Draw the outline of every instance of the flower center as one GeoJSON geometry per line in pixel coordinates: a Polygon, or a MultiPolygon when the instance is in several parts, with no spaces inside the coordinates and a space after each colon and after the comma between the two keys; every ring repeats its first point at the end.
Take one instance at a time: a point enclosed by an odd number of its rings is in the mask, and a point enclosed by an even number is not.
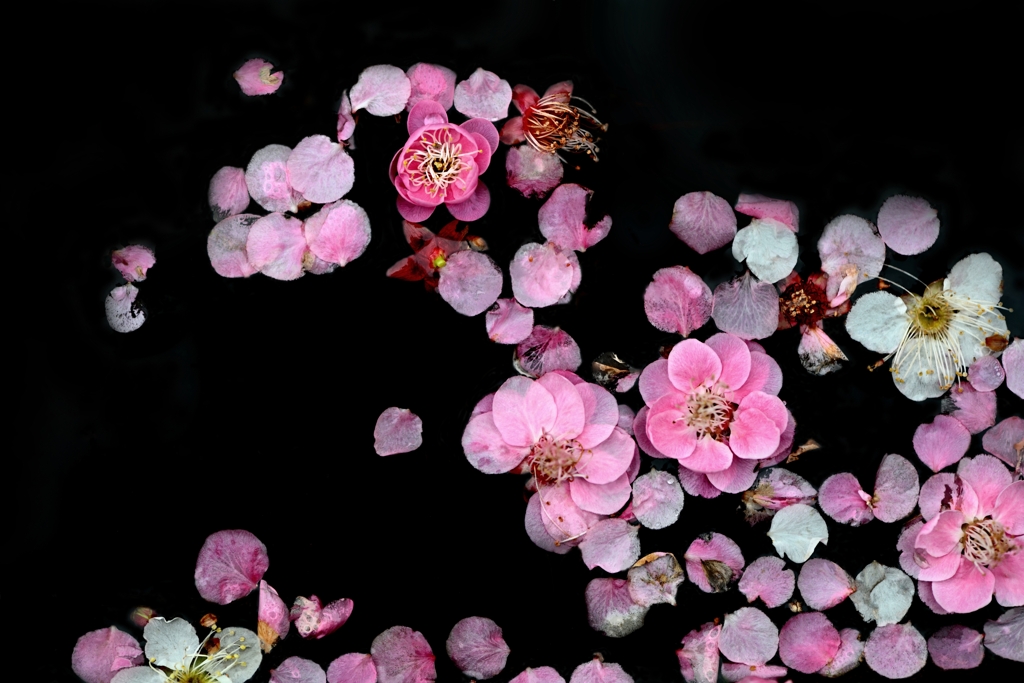
{"type": "Polygon", "coordinates": [[[598,150],[592,131],[605,131],[608,127],[590,113],[568,104],[565,93],[556,93],[542,98],[525,112],[523,118],[523,131],[528,142],[540,152],[555,153],[560,150],[577,153],[583,153],[597,161],[598,150]]]}
{"type": "Polygon", "coordinates": [[[557,484],[563,481],[571,481],[575,475],[575,465],[582,457],[584,450],[580,443],[574,439],[557,441],[545,434],[532,448],[529,456],[529,467],[538,484],[557,484]]]}
{"type": "Polygon", "coordinates": [[[403,163],[408,172],[412,184],[417,187],[423,187],[432,197],[444,191],[453,183],[460,179],[460,173],[470,165],[463,159],[477,153],[476,149],[463,153],[462,144],[453,142],[453,137],[449,128],[445,127],[438,131],[424,131],[418,141],[418,147],[409,149],[403,163]]]}
{"type": "Polygon", "coordinates": [[[733,416],[733,405],[722,396],[710,390],[692,394],[687,399],[685,408],[687,413],[684,417],[687,424],[698,432],[699,437],[709,435],[716,439],[722,437],[727,430],[733,416]]]}
{"type": "Polygon", "coordinates": [[[949,301],[940,292],[926,293],[923,297],[918,297],[908,309],[912,328],[918,336],[941,336],[947,331],[953,318],[955,311],[949,301]]]}
{"type": "Polygon", "coordinates": [[[821,288],[810,282],[794,285],[785,290],[780,297],[780,308],[790,325],[810,325],[824,318],[829,308],[829,303],[825,293],[821,288]]]}
{"type": "Polygon", "coordinates": [[[964,545],[963,555],[977,566],[992,567],[998,564],[1006,553],[1016,548],[1016,545],[1000,523],[990,518],[986,518],[962,525],[963,535],[962,541],[964,545]]]}
{"type": "Polygon", "coordinates": [[[213,675],[205,672],[189,671],[179,671],[173,673],[168,680],[173,683],[214,683],[214,679],[213,675]]]}

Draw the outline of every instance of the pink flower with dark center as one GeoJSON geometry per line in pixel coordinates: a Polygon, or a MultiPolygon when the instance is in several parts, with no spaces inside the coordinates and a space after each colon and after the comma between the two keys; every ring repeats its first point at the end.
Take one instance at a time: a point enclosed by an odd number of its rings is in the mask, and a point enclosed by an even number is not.
{"type": "Polygon", "coordinates": [[[395,154],[390,167],[390,177],[399,193],[398,211],[406,220],[420,222],[426,220],[438,205],[445,204],[454,217],[467,222],[479,219],[486,213],[490,202],[488,190],[477,178],[486,169],[498,142],[497,129],[486,119],[473,119],[458,125],[450,123],[444,107],[433,100],[422,100],[410,109],[408,119],[409,141],[395,154]]]}
{"type": "Polygon", "coordinates": [[[844,278],[838,294],[832,298],[828,296],[829,276],[820,272],[811,275],[804,281],[795,271],[778,284],[780,293],[778,330],[784,330],[797,326],[802,334],[798,350],[801,363],[808,372],[818,375],[824,375],[840,369],[840,362],[848,359],[835,342],[823,330],[823,319],[841,316],[850,310],[849,296],[856,284],[856,268],[852,268],[850,276],[844,278]]]}
{"type": "Polygon", "coordinates": [[[551,85],[541,97],[529,86],[519,84],[512,89],[512,102],[523,115],[511,118],[504,124],[501,133],[501,142],[511,145],[526,141],[536,150],[554,155],[561,151],[585,154],[596,161],[598,149],[595,134],[607,131],[607,125],[600,122],[584,99],[572,97],[573,84],[570,80],[551,85]],[[584,110],[571,104],[573,98],[587,106],[584,110]]]}

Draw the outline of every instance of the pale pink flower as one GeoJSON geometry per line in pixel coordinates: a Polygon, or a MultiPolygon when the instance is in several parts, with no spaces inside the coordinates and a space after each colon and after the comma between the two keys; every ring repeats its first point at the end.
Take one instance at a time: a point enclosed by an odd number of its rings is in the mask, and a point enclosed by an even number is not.
{"type": "Polygon", "coordinates": [[[273,71],[274,66],[270,63],[258,58],[246,61],[233,75],[245,95],[256,96],[271,94],[277,91],[282,84],[284,75],[282,71],[273,71]]]}

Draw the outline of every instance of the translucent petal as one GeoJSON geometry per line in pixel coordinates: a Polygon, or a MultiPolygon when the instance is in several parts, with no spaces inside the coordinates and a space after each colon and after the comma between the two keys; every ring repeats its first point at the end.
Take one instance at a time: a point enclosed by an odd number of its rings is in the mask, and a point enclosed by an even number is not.
{"type": "Polygon", "coordinates": [[[376,637],[371,644],[371,654],[378,673],[377,683],[423,683],[436,680],[435,658],[429,645],[421,633],[404,626],[393,626],[376,637]]]}
{"type": "Polygon", "coordinates": [[[692,631],[682,638],[683,647],[676,651],[682,676],[687,683],[716,683],[718,679],[720,657],[718,643],[722,627],[713,623],[707,623],[697,630],[692,631]]]}
{"type": "Polygon", "coordinates": [[[507,151],[506,162],[507,185],[527,197],[544,198],[561,183],[565,167],[557,155],[539,151],[527,144],[512,147],[507,151]]]}
{"type": "Polygon", "coordinates": [[[684,555],[684,562],[689,580],[706,593],[723,592],[740,577],[745,563],[739,546],[729,538],[721,534],[712,532],[698,536],[690,545],[684,555]]]}
{"type": "Polygon", "coordinates": [[[536,324],[528,337],[516,347],[514,361],[517,371],[530,376],[536,377],[555,370],[575,371],[583,363],[579,347],[570,335],[563,330],[536,324]]]}
{"type": "Polygon", "coordinates": [[[207,239],[207,252],[212,266],[217,273],[224,277],[248,277],[259,271],[248,261],[246,246],[250,228],[260,217],[253,214],[237,214],[225,219],[214,226],[207,239]]]}
{"type": "Polygon", "coordinates": [[[735,214],[727,201],[709,192],[690,192],[679,198],[674,205],[672,218],[669,227],[675,235],[698,253],[703,254],[726,245],[737,235],[737,224],[735,214]]]}
{"type": "Polygon", "coordinates": [[[611,573],[623,571],[630,567],[640,556],[640,544],[638,536],[638,528],[621,519],[605,519],[598,522],[588,531],[579,544],[584,563],[591,569],[597,566],[611,573]]]}
{"type": "Polygon", "coordinates": [[[1002,362],[1005,371],[1007,388],[1020,398],[1024,398],[1024,343],[1019,339],[1015,339],[1003,353],[1002,362]]]}
{"type": "Polygon", "coordinates": [[[502,271],[488,255],[471,250],[463,250],[450,255],[445,266],[441,268],[438,289],[440,296],[458,312],[467,316],[474,316],[485,311],[493,305],[501,293],[503,282],[502,271]]]}
{"type": "Polygon", "coordinates": [[[806,612],[797,614],[788,620],[779,632],[779,657],[785,665],[803,673],[813,673],[821,669],[834,659],[841,646],[840,634],[825,615],[819,612],[806,612]]]}
{"type": "Polygon", "coordinates": [[[326,673],[328,683],[376,683],[377,673],[372,657],[368,654],[356,653],[348,653],[336,658],[329,666],[326,673]]]}
{"type": "Polygon", "coordinates": [[[278,641],[286,637],[290,629],[289,610],[274,588],[269,585],[265,580],[260,580],[259,591],[257,632],[264,652],[269,652],[278,641]]]}
{"type": "Polygon", "coordinates": [[[827,526],[819,513],[808,505],[802,504],[794,504],[778,511],[773,518],[768,534],[780,556],[787,555],[791,561],[799,563],[805,562],[811,555],[819,542],[828,544],[828,531],[827,526]]]}
{"type": "Polygon", "coordinates": [[[112,264],[128,282],[139,282],[145,280],[148,269],[157,263],[152,249],[141,245],[130,245],[121,249],[113,251],[111,255],[112,264]]]}
{"type": "Polygon", "coordinates": [[[84,634],[76,641],[71,660],[73,672],[87,683],[110,683],[117,671],[133,666],[140,666],[144,661],[143,652],[137,640],[123,631],[111,626],[84,634]]]}
{"type": "Polygon", "coordinates": [[[633,683],[633,678],[626,673],[620,665],[612,663],[606,663],[596,658],[588,662],[580,665],[575,668],[568,683],[633,683]]]}
{"type": "Polygon", "coordinates": [[[261,207],[270,212],[295,212],[302,197],[300,193],[292,187],[288,176],[287,163],[292,150],[284,145],[272,144],[262,148],[253,155],[247,167],[245,177],[249,194],[261,207]]]}
{"type": "Polygon", "coordinates": [[[794,232],[799,232],[799,212],[797,206],[791,201],[775,199],[757,194],[740,194],[735,207],[736,212],[759,219],[766,218],[772,219],[787,226],[794,232]]]}
{"type": "Polygon", "coordinates": [[[758,281],[748,273],[730,282],[720,284],[714,291],[714,301],[711,315],[717,327],[724,332],[731,333],[743,339],[761,339],[771,336],[777,328],[779,311],[779,300],[776,288],[769,283],[758,281]]]}
{"type": "Polygon", "coordinates": [[[284,216],[280,213],[272,213],[255,221],[250,227],[246,244],[246,253],[250,264],[265,275],[280,280],[295,280],[303,275],[304,257],[308,248],[301,221],[296,218],[284,216]]]}
{"type": "Polygon", "coordinates": [[[942,626],[928,638],[927,647],[932,660],[940,669],[947,670],[971,669],[980,666],[984,656],[984,648],[982,644],[984,637],[981,632],[959,625],[942,626]]]}
{"type": "Polygon", "coordinates": [[[1001,459],[1012,467],[1016,466],[1020,461],[1021,450],[1024,446],[1024,418],[1017,416],[1012,416],[1000,421],[997,425],[986,432],[983,437],[983,448],[989,453],[1001,459]]]}
{"type": "Polygon", "coordinates": [[[885,244],[895,252],[902,255],[920,254],[933,245],[938,238],[940,225],[936,211],[925,199],[903,195],[894,195],[885,201],[879,211],[878,218],[878,231],[885,244]]]}
{"type": "Polygon", "coordinates": [[[384,456],[415,451],[422,445],[422,420],[409,410],[395,407],[389,407],[378,417],[374,430],[374,449],[378,455],[384,456]]]}
{"type": "Polygon", "coordinates": [[[821,261],[821,268],[829,277],[828,296],[836,296],[839,284],[844,276],[844,267],[848,265],[857,266],[857,284],[878,276],[884,263],[885,245],[870,222],[854,215],[841,215],[829,222],[825,227],[818,243],[818,250],[821,261]]]}
{"type": "Polygon", "coordinates": [[[157,666],[167,667],[172,669],[182,667],[191,662],[193,654],[199,646],[199,641],[194,628],[185,620],[178,618],[168,621],[161,617],[155,617],[149,621],[144,629],[144,637],[146,641],[145,652],[146,659],[150,661],[157,666]]]}
{"type": "Polygon", "coordinates": [[[872,670],[887,678],[900,679],[912,676],[923,668],[927,660],[927,648],[925,640],[917,630],[909,624],[894,624],[878,627],[871,633],[865,646],[865,661],[872,670]]]}
{"type": "Polygon", "coordinates": [[[491,72],[478,68],[468,79],[460,82],[455,86],[454,103],[456,110],[469,118],[479,117],[491,121],[496,121],[507,117],[509,105],[512,99],[512,88],[508,82],[491,72]]]}
{"type": "Polygon", "coordinates": [[[633,601],[640,605],[647,606],[660,603],[675,605],[678,586],[685,581],[683,569],[673,554],[657,552],[641,558],[627,572],[629,591],[633,601]]]}
{"type": "Polygon", "coordinates": [[[649,322],[658,329],[667,332],[674,332],[686,337],[693,331],[701,327],[710,319],[713,301],[712,291],[705,282],[688,268],[683,266],[674,266],[656,271],[644,294],[644,306],[649,322]]]}
{"type": "Polygon", "coordinates": [[[534,324],[534,315],[532,309],[523,306],[514,299],[498,299],[485,316],[485,323],[488,336],[492,341],[502,344],[518,344],[526,339],[532,331],[534,324]]]}
{"type": "Polygon", "coordinates": [[[1015,661],[1024,663],[1024,608],[1018,607],[1006,611],[997,619],[987,621],[984,626],[985,640],[985,647],[997,655],[1015,661]]]}
{"type": "Polygon", "coordinates": [[[637,478],[633,485],[633,512],[643,526],[653,529],[661,529],[669,526],[677,520],[684,505],[684,495],[678,479],[669,472],[654,470],[637,478]]]}
{"type": "Polygon", "coordinates": [[[370,221],[366,211],[357,204],[349,200],[341,200],[324,207],[314,215],[307,219],[304,225],[305,235],[310,251],[324,261],[344,266],[364,253],[371,239],[370,221]]]}
{"type": "Polygon", "coordinates": [[[914,450],[922,462],[935,473],[957,462],[965,455],[970,444],[970,432],[955,418],[944,415],[934,417],[933,422],[920,425],[916,430],[913,437],[914,450]]]}
{"type": "Polygon", "coordinates": [[[567,183],[557,187],[550,197],[541,207],[538,213],[539,228],[545,238],[566,250],[584,251],[606,237],[611,227],[611,219],[607,215],[591,226],[587,221],[586,208],[593,191],[574,183],[567,183]]]}
{"type": "Polygon", "coordinates": [[[906,332],[909,326],[906,306],[900,298],[883,291],[867,293],[856,301],[847,317],[846,328],[850,336],[870,350],[880,353],[890,353],[895,351],[906,332]]]}
{"type": "Polygon", "coordinates": [[[840,676],[856,668],[862,661],[865,644],[861,641],[859,631],[851,628],[846,628],[840,631],[841,645],[835,656],[818,673],[824,676],[832,678],[840,676]]]}
{"type": "Polygon", "coordinates": [[[947,282],[948,288],[954,291],[957,295],[969,298],[979,302],[995,303],[999,301],[1002,290],[1002,266],[987,253],[970,254],[956,263],[950,271],[947,282]]]}
{"type": "Polygon", "coordinates": [[[374,116],[394,116],[405,110],[411,94],[411,81],[402,70],[397,67],[389,65],[377,65],[366,68],[361,72],[357,82],[350,90],[350,99],[353,112],[364,109],[374,116]]]}
{"type": "Polygon", "coordinates": [[[310,660],[301,657],[293,656],[284,660],[270,671],[270,683],[326,683],[327,679],[326,674],[320,665],[310,660]]]}
{"type": "Polygon", "coordinates": [[[205,541],[199,553],[194,576],[197,589],[205,600],[223,605],[228,604],[247,595],[256,588],[270,565],[266,547],[256,536],[246,530],[223,530],[211,534],[205,541]]]}
{"type": "Polygon", "coordinates": [[[788,226],[770,219],[755,219],[747,226],[739,230],[735,236],[732,247],[733,256],[739,261],[746,261],[747,266],[756,277],[765,282],[778,282],[791,273],[796,264],[799,250],[795,234],[788,226]]]}
{"type": "Polygon", "coordinates": [[[856,583],[839,565],[829,560],[818,558],[807,561],[801,569],[797,583],[802,597],[809,607],[816,610],[823,610],[828,609],[840,603],[856,590],[856,583]]]}
{"type": "Polygon", "coordinates": [[[483,617],[468,617],[459,621],[453,628],[446,642],[447,654],[463,674],[471,678],[482,680],[494,677],[504,669],[510,650],[502,636],[502,630],[493,620],[483,617]]]}
{"type": "Polygon", "coordinates": [[[340,101],[336,127],[336,134],[339,142],[345,142],[350,149],[354,149],[354,145],[350,142],[356,126],[356,120],[354,116],[351,101],[348,90],[344,90],[340,101]]]}
{"type": "Polygon", "coordinates": [[[891,523],[909,516],[917,505],[920,488],[917,470],[907,459],[897,454],[887,454],[883,458],[876,476],[873,509],[874,516],[883,522],[891,523]]]}
{"type": "MultiPolygon", "coordinates": [[[[973,388],[980,392],[989,392],[994,391],[1003,383],[1005,376],[1004,368],[994,356],[983,356],[974,362],[969,368],[968,377],[973,388]]],[[[1015,343],[1020,349],[1021,343],[1016,340],[1003,354],[1002,358],[1005,363],[1015,343]]]]}
{"type": "Polygon", "coordinates": [[[763,665],[774,656],[778,648],[779,640],[779,631],[768,617],[761,610],[751,607],[742,607],[736,611],[725,615],[724,621],[719,641],[719,648],[722,654],[732,661],[749,665],[763,665]]]}

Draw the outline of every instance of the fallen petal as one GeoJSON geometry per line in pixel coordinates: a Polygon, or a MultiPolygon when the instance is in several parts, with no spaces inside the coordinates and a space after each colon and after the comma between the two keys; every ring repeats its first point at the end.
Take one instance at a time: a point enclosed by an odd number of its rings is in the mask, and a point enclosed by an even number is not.
{"type": "Polygon", "coordinates": [[[320,665],[310,660],[295,656],[283,660],[275,669],[270,670],[270,683],[326,683],[327,679],[326,674],[320,665]]]}
{"type": "Polygon", "coordinates": [[[108,324],[115,332],[126,333],[139,329],[146,320],[146,314],[140,303],[136,302],[138,290],[132,283],[113,288],[105,300],[105,313],[108,324]]]}
{"type": "Polygon", "coordinates": [[[627,570],[640,556],[640,544],[638,536],[638,528],[621,519],[613,518],[601,520],[591,527],[579,544],[584,563],[591,569],[598,566],[611,573],[627,570]]]}
{"type": "Polygon", "coordinates": [[[280,213],[272,213],[253,222],[249,229],[246,244],[246,254],[250,264],[269,277],[283,281],[295,280],[304,274],[304,259],[308,248],[302,222],[296,218],[284,216],[280,213]]]}
{"type": "Polygon", "coordinates": [[[395,407],[389,407],[379,416],[374,429],[374,447],[377,455],[384,456],[414,451],[422,445],[422,420],[409,410],[395,407]]]}
{"type": "Polygon", "coordinates": [[[901,195],[894,195],[885,201],[879,211],[878,218],[878,231],[885,244],[895,252],[902,255],[913,255],[922,253],[934,244],[939,235],[940,223],[935,209],[925,199],[901,195]]]}
{"type": "Polygon", "coordinates": [[[492,341],[502,344],[518,344],[526,339],[532,331],[534,326],[534,315],[532,309],[523,306],[513,299],[498,299],[485,316],[485,323],[488,336],[492,341]]]}
{"type": "Polygon", "coordinates": [[[592,628],[610,637],[616,638],[623,637],[637,630],[643,625],[649,606],[637,604],[632,597],[629,587],[629,581],[611,578],[598,578],[590,581],[586,587],[585,596],[589,623],[592,628]]]}
{"type": "Polygon", "coordinates": [[[797,583],[804,602],[811,608],[819,611],[828,609],[842,602],[857,589],[855,581],[837,564],[829,560],[818,558],[807,561],[801,569],[797,583]]]}
{"type": "Polygon", "coordinates": [[[305,138],[298,143],[289,155],[287,162],[288,177],[293,188],[301,193],[306,200],[316,203],[325,204],[337,201],[351,190],[354,183],[354,163],[351,157],[340,144],[331,141],[326,135],[313,135],[305,138]]]}
{"type": "Polygon", "coordinates": [[[135,638],[112,626],[87,633],[78,638],[72,654],[71,663],[73,672],[87,683],[110,683],[115,674],[122,669],[141,665],[144,660],[143,651],[135,638]]]}
{"type": "Polygon", "coordinates": [[[465,676],[480,680],[492,678],[504,669],[510,650],[502,636],[502,630],[493,620],[483,617],[468,617],[459,621],[453,628],[446,642],[446,649],[449,657],[465,676]]]}
{"type": "Polygon", "coordinates": [[[474,316],[485,311],[493,305],[501,293],[503,282],[502,271],[488,255],[470,250],[463,250],[450,255],[445,266],[441,268],[438,289],[439,295],[459,313],[468,316],[474,316]]]}
{"type": "Polygon", "coordinates": [[[508,683],[565,683],[565,681],[554,668],[544,667],[532,668],[528,667],[522,672],[508,683]]]}
{"type": "Polygon", "coordinates": [[[269,652],[278,641],[286,637],[290,629],[289,609],[274,588],[269,585],[266,581],[261,579],[259,585],[260,590],[259,594],[257,634],[261,642],[263,652],[269,652]]]}
{"type": "Polygon", "coordinates": [[[1007,388],[1020,398],[1024,398],[1024,343],[1019,339],[1015,339],[1003,353],[1002,358],[1003,367],[1005,371],[1007,388]]]}
{"type": "Polygon", "coordinates": [[[830,662],[817,672],[821,675],[831,678],[838,677],[858,667],[863,659],[865,643],[861,641],[859,631],[851,628],[844,628],[840,633],[841,643],[839,649],[830,662]]]}
{"type": "Polygon", "coordinates": [[[961,625],[952,625],[940,628],[930,636],[927,642],[927,648],[932,660],[940,669],[947,670],[971,669],[980,666],[984,656],[984,649],[983,644],[984,637],[982,633],[961,625]]]}
{"type": "Polygon", "coordinates": [[[362,70],[357,82],[351,89],[349,95],[353,112],[364,109],[374,116],[394,116],[405,110],[411,94],[411,83],[405,72],[397,67],[389,65],[375,65],[362,70]]]}
{"type": "Polygon", "coordinates": [[[736,212],[759,219],[768,218],[783,224],[795,233],[799,231],[799,211],[796,205],[791,201],[774,199],[758,194],[740,194],[735,207],[736,212]]]}
{"type": "Polygon", "coordinates": [[[674,204],[672,217],[669,227],[675,235],[700,255],[727,245],[737,234],[737,224],[735,214],[727,201],[707,191],[689,193],[679,198],[674,204]]]}
{"type": "Polygon", "coordinates": [[[985,647],[997,655],[1018,662],[1024,662],[1024,608],[1018,607],[1006,611],[997,619],[987,621],[984,626],[985,640],[985,647]]]}
{"type": "MultiPolygon", "coordinates": [[[[739,591],[751,602],[759,597],[768,608],[778,607],[790,600],[793,594],[796,580],[793,570],[785,568],[785,562],[780,558],[772,556],[764,556],[755,560],[747,566],[738,584],[739,591]]],[[[803,571],[807,571],[805,565],[803,571]]]]}
{"type": "Polygon", "coordinates": [[[779,299],[776,289],[772,284],[755,280],[748,271],[742,276],[729,282],[720,284],[714,291],[714,301],[711,315],[717,327],[724,332],[731,333],[743,339],[762,339],[770,336],[777,330],[779,311],[779,299]]]}
{"type": "Polygon", "coordinates": [[[726,614],[719,640],[719,649],[724,656],[735,662],[750,665],[763,665],[775,655],[779,642],[779,631],[768,617],[761,610],[751,607],[743,607],[732,613],[726,614]]]}
{"type": "Polygon", "coordinates": [[[829,222],[825,227],[818,243],[818,250],[821,261],[821,268],[829,277],[827,296],[834,297],[837,293],[845,274],[845,266],[852,265],[856,267],[858,284],[875,277],[880,273],[885,257],[885,244],[871,223],[859,217],[851,215],[841,215],[829,222]]]}
{"type": "Polygon", "coordinates": [[[573,278],[572,264],[566,253],[550,243],[543,245],[536,243],[529,243],[519,248],[510,264],[509,271],[515,298],[524,305],[532,308],[545,307],[555,304],[569,291],[573,278]]]}
{"type": "Polygon", "coordinates": [[[630,596],[635,603],[645,607],[660,603],[676,604],[675,596],[679,585],[685,581],[685,576],[681,565],[672,553],[653,553],[642,558],[628,570],[627,575],[630,596]]]}
{"type": "Polygon", "coordinates": [[[934,472],[938,472],[946,467],[956,463],[965,455],[970,444],[970,432],[955,418],[945,415],[938,415],[932,422],[920,425],[915,432],[913,438],[914,449],[920,460],[934,472]]]}
{"type": "Polygon", "coordinates": [[[852,474],[844,472],[830,476],[822,484],[819,490],[818,500],[822,511],[837,522],[858,526],[872,520],[874,516],[868,503],[862,495],[863,491],[859,482],[852,474]]]}
{"type": "Polygon", "coordinates": [[[544,198],[561,183],[564,171],[564,164],[557,155],[539,151],[527,144],[511,147],[507,152],[506,161],[507,185],[527,197],[544,198]]]}
{"type": "Polygon", "coordinates": [[[410,85],[410,94],[407,104],[407,110],[411,110],[414,105],[423,99],[435,101],[447,110],[453,107],[456,78],[456,73],[444,66],[420,62],[413,65],[406,72],[410,85]]]}
{"type": "Polygon", "coordinates": [[[377,683],[421,683],[436,680],[435,657],[428,643],[421,633],[404,626],[393,626],[376,637],[371,644],[371,655],[378,674],[377,683]]]}
{"type": "Polygon", "coordinates": [[[682,676],[687,683],[716,683],[718,679],[720,657],[718,643],[722,627],[713,623],[706,623],[698,630],[691,631],[682,640],[683,647],[676,651],[682,676]]]}
{"type": "Polygon", "coordinates": [[[371,231],[369,218],[365,210],[357,204],[349,200],[341,200],[326,206],[305,221],[304,227],[305,238],[311,252],[324,261],[342,266],[346,265],[364,253],[371,239],[371,231]]]}
{"type": "Polygon", "coordinates": [[[747,226],[737,232],[733,241],[732,252],[737,261],[746,261],[747,266],[756,277],[765,282],[777,282],[783,279],[792,271],[796,264],[799,250],[794,232],[786,225],[770,219],[755,219],[747,226]]]}
{"type": "Polygon", "coordinates": [[[693,331],[703,326],[710,318],[713,305],[713,294],[705,281],[685,266],[674,266],[658,270],[644,292],[644,307],[649,322],[658,329],[667,332],[680,334],[685,338],[693,331]]]}
{"type": "Polygon", "coordinates": [[[688,579],[704,592],[709,593],[723,592],[740,577],[745,563],[739,546],[729,538],[721,534],[712,532],[698,536],[690,545],[684,555],[684,561],[688,579]]]}
{"type": "Polygon", "coordinates": [[[244,530],[223,530],[211,534],[205,541],[198,555],[194,577],[196,586],[201,596],[208,601],[224,605],[246,596],[257,587],[269,565],[266,547],[254,534],[244,530]]]}
{"type": "Polygon", "coordinates": [[[593,191],[572,182],[558,186],[538,212],[538,220],[540,231],[545,238],[565,250],[584,251],[606,237],[611,227],[611,217],[605,216],[592,226],[587,223],[586,208],[593,191]]]}
{"type": "Polygon", "coordinates": [[[262,148],[253,155],[246,169],[245,178],[249,194],[265,210],[271,212],[295,212],[302,198],[301,194],[291,186],[287,168],[287,163],[292,151],[288,146],[273,144],[262,148]]]}
{"type": "Polygon", "coordinates": [[[1017,416],[1012,416],[1003,420],[984,434],[982,443],[985,451],[1001,459],[1012,467],[1016,467],[1021,461],[1021,453],[1024,446],[1024,418],[1017,416]]]}
{"type": "Polygon", "coordinates": [[[876,476],[873,509],[874,516],[882,522],[891,523],[909,516],[917,505],[920,488],[919,479],[916,468],[905,458],[897,454],[888,454],[883,457],[876,476]]]}
{"type": "Polygon", "coordinates": [[[243,64],[233,75],[245,95],[256,96],[271,94],[277,91],[283,82],[283,71],[274,72],[272,64],[261,59],[250,59],[243,64]]]}
{"type": "Polygon", "coordinates": [[[911,605],[915,591],[914,583],[908,576],[898,569],[882,565],[877,562],[871,562],[856,576],[856,589],[850,598],[859,613],[866,622],[874,621],[880,626],[897,623],[905,616],[911,605]]]}
{"type": "Polygon", "coordinates": [[[514,366],[519,373],[531,377],[538,377],[553,370],[564,370],[573,372],[583,363],[579,347],[570,335],[559,328],[553,328],[537,324],[527,338],[516,347],[514,358],[514,366]]]}
{"type": "Polygon", "coordinates": [[[575,668],[568,683],[633,683],[633,678],[626,673],[620,665],[611,663],[606,663],[596,657],[590,661],[580,665],[575,668]]]}
{"type": "Polygon", "coordinates": [[[779,633],[779,656],[785,665],[803,673],[813,673],[819,671],[835,658],[841,646],[840,634],[825,615],[819,612],[805,612],[797,614],[788,620],[779,633]]]}
{"type": "Polygon", "coordinates": [[[810,556],[818,543],[827,544],[829,535],[826,523],[817,511],[805,504],[794,504],[778,511],[773,518],[768,534],[780,556],[787,555],[791,561],[799,563],[805,562],[810,556]]]}
{"type": "Polygon", "coordinates": [[[669,526],[677,520],[684,505],[684,495],[678,479],[669,472],[654,470],[637,478],[633,485],[633,513],[642,525],[651,529],[661,529],[669,526]]]}
{"type": "Polygon", "coordinates": [[[916,629],[909,624],[894,624],[878,627],[871,633],[865,646],[865,661],[872,670],[887,678],[898,679],[910,677],[922,669],[927,661],[927,648],[926,641],[916,629]]]}
{"type": "Polygon", "coordinates": [[[355,653],[349,653],[336,658],[329,666],[326,673],[328,683],[377,683],[377,672],[372,658],[369,654],[355,653]]]}
{"type": "Polygon", "coordinates": [[[493,122],[507,117],[509,105],[512,99],[512,88],[508,82],[491,72],[478,68],[468,79],[460,82],[455,86],[454,105],[457,110],[468,118],[479,117],[493,122]]]}
{"type": "Polygon", "coordinates": [[[250,228],[261,217],[253,214],[236,214],[219,222],[210,232],[207,242],[207,252],[212,266],[219,275],[230,278],[247,277],[259,271],[248,260],[246,246],[250,228]]]}

